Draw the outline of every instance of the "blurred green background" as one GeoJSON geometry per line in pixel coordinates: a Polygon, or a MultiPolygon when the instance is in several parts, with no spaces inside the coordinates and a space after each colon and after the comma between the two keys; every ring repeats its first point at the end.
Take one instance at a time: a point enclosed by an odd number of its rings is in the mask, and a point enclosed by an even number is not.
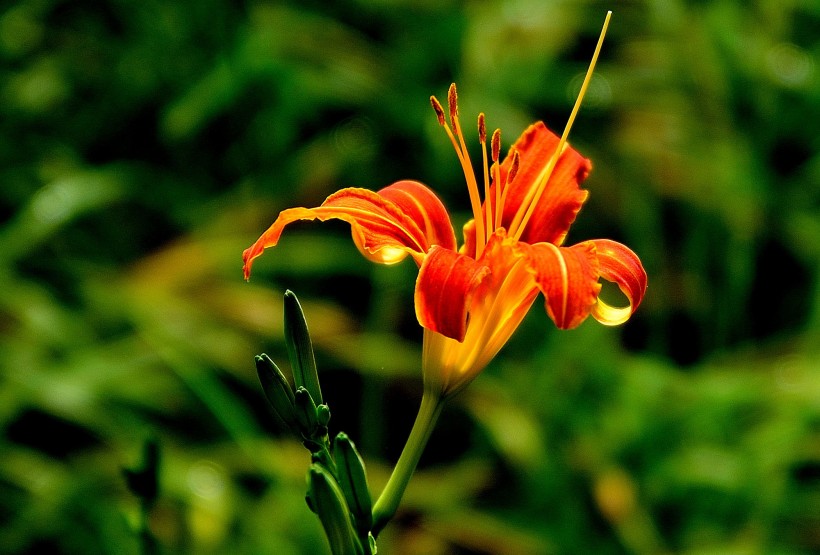
{"type": "Polygon", "coordinates": [[[569,243],[603,236],[623,241],[640,254],[650,277],[646,300],[630,323],[606,329],[590,319],[576,331],[557,331],[537,303],[502,355],[446,410],[397,517],[380,538],[380,552],[412,555],[597,553],[796,554],[820,552],[820,5],[816,0],[436,1],[21,0],[0,7],[0,553],[138,554],[139,500],[127,489],[121,468],[138,466],[144,439],[155,436],[161,447],[161,490],[148,522],[162,553],[311,554],[328,552],[318,522],[303,502],[308,455],[268,410],[256,380],[252,355],[265,351],[287,369],[281,326],[282,292],[289,287],[300,296],[311,328],[334,431],[345,429],[364,452],[374,493],[380,491],[409,431],[420,397],[420,331],[413,313],[414,264],[378,268],[358,255],[345,224],[297,224],[257,263],[251,283],[242,282],[240,255],[286,206],[314,206],[343,185],[379,188],[404,177],[421,180],[439,191],[460,227],[470,207],[456,158],[427,101],[457,81],[465,122],[484,110],[491,128],[502,127],[505,147],[535,119],[562,129],[608,8],[615,12],[599,66],[571,140],[596,166],[585,185],[592,193],[570,234],[569,243]]]}

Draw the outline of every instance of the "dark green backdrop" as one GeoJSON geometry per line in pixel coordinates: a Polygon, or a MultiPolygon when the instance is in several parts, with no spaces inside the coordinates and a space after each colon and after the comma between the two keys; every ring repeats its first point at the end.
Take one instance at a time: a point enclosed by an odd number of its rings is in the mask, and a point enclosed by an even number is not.
{"type": "Polygon", "coordinates": [[[375,267],[357,254],[344,224],[298,224],[257,263],[251,284],[242,281],[240,255],[284,207],[315,205],[343,185],[378,189],[398,179],[416,178],[436,188],[461,226],[470,206],[458,162],[427,101],[457,81],[465,122],[484,110],[490,128],[501,127],[506,146],[535,119],[562,129],[607,9],[615,11],[597,74],[573,132],[572,143],[596,165],[585,186],[592,193],[568,240],[611,237],[638,251],[649,274],[649,290],[640,311],[623,328],[605,328],[590,320],[575,331],[558,332],[538,304],[503,353],[446,411],[398,516],[379,541],[386,554],[710,553],[731,554],[806,554],[820,550],[820,71],[820,6],[815,0],[553,2],[536,0],[287,2],[194,0],[23,0],[0,7],[0,552],[138,554],[139,507],[120,470],[138,465],[144,438],[156,436],[161,448],[160,496],[149,517],[161,553],[310,554],[327,552],[318,522],[303,503],[307,455],[268,411],[256,381],[252,356],[264,350],[286,367],[281,324],[281,293],[291,287],[303,300],[334,421],[359,444],[378,492],[407,435],[420,397],[420,338],[412,303],[415,266],[375,267]]]}

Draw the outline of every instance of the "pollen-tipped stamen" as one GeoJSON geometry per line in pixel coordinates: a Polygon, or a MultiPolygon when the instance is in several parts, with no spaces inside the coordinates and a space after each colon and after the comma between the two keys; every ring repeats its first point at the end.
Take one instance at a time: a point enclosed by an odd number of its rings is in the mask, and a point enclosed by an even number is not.
{"type": "Polygon", "coordinates": [[[430,100],[438,119],[439,124],[444,128],[453,146],[461,163],[463,156],[459,144],[446,120],[442,106],[435,96],[431,96],[430,100]]]}
{"type": "Polygon", "coordinates": [[[448,99],[451,123],[453,128],[453,132],[458,140],[460,147],[456,145],[456,149],[459,153],[459,158],[467,183],[476,230],[476,259],[480,256],[483,251],[486,241],[484,226],[484,219],[481,212],[481,201],[477,182],[460,126],[458,114],[456,84],[452,83],[448,91],[448,99]]]}
{"type": "Polygon", "coordinates": [[[485,116],[483,112],[478,115],[478,124],[479,140],[482,145],[486,145],[486,125],[485,116]]]}
{"type": "Polygon", "coordinates": [[[507,184],[512,183],[516,176],[520,165],[520,158],[519,153],[516,149],[513,153],[513,157],[511,167],[506,180],[507,184]]]}
{"type": "Polygon", "coordinates": [[[575,103],[558,144],[547,166],[539,178],[538,185],[531,190],[517,212],[510,227],[510,231],[514,239],[519,240],[545,189],[558,160],[563,153],[567,145],[567,138],[590,82],[606,33],[612,13],[608,11],[591,61],[575,103]]]}
{"type": "MultiPolygon", "coordinates": [[[[503,188],[500,199],[497,203],[497,226],[502,227],[503,211],[506,200],[507,193],[510,185],[514,180],[519,168],[520,162],[520,156],[518,150],[513,150],[511,167],[505,179],[503,184],[500,184],[503,188]]],[[[496,170],[500,179],[500,169],[496,170]]],[[[499,189],[496,189],[498,195],[499,189]]],[[[498,164],[495,165],[498,168],[498,164]]]]}
{"type": "Polygon", "coordinates": [[[446,127],[447,125],[443,108],[439,101],[435,96],[431,96],[430,101],[433,108],[436,113],[439,124],[443,127],[446,127]]]}
{"type": "Polygon", "coordinates": [[[458,114],[457,95],[457,89],[455,83],[451,83],[450,87],[448,89],[448,106],[450,118],[450,122],[454,130],[456,129],[457,125],[458,114]]]}
{"type": "Polygon", "coordinates": [[[490,193],[490,176],[488,168],[488,159],[486,141],[486,123],[484,113],[480,113],[478,117],[478,124],[479,138],[482,148],[483,171],[484,183],[484,210],[486,231],[485,242],[489,240],[493,227],[492,216],[493,218],[493,211],[490,193]]]}
{"type": "MultiPolygon", "coordinates": [[[[507,187],[500,182],[500,169],[499,165],[501,133],[500,129],[496,129],[493,134],[491,139],[493,164],[492,168],[493,174],[493,181],[495,185],[495,222],[493,230],[497,229],[502,225],[503,205],[501,202],[501,190],[507,187]]],[[[488,240],[491,233],[488,229],[488,240]]]]}

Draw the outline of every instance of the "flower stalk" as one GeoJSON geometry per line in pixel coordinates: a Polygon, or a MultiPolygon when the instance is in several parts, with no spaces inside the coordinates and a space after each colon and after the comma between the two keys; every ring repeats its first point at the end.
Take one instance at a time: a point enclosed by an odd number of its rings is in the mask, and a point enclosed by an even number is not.
{"type": "Polygon", "coordinates": [[[423,451],[431,435],[444,404],[444,399],[437,394],[425,389],[417,416],[405,446],[389,479],[382,493],[376,502],[373,509],[373,534],[375,538],[395,514],[397,510],[402,497],[421,457],[423,451]]]}

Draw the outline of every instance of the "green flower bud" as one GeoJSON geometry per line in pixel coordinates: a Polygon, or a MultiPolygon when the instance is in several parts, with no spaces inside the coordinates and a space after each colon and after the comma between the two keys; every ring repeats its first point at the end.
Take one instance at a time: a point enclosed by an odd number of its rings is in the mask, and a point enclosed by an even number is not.
{"type": "Polygon", "coordinates": [[[363,555],[363,549],[355,535],[350,518],[344,495],[334,477],[322,465],[312,464],[309,470],[308,477],[311,502],[319,517],[330,544],[332,555],[363,555]]]}
{"type": "Polygon", "coordinates": [[[319,424],[317,414],[317,408],[311,395],[305,387],[297,387],[295,394],[295,413],[297,426],[303,437],[307,440],[312,440],[316,434],[319,424]]]}
{"type": "Polygon", "coordinates": [[[327,404],[321,404],[317,406],[317,416],[320,427],[321,426],[327,427],[329,423],[331,415],[330,410],[327,404]]]}
{"type": "Polygon", "coordinates": [[[284,296],[284,327],[287,351],[293,372],[296,387],[304,387],[310,394],[316,404],[322,404],[323,402],[312,344],[307,325],[301,306],[295,294],[288,290],[284,296]]]}
{"type": "Polygon", "coordinates": [[[372,502],[367,481],[364,463],[353,443],[344,432],[340,432],[336,437],[333,444],[334,456],[339,484],[341,488],[351,512],[355,518],[358,532],[362,536],[366,535],[372,527],[372,502]]]}
{"type": "Polygon", "coordinates": [[[271,407],[281,420],[293,429],[297,429],[296,413],[294,406],[295,397],[292,388],[281,371],[271,359],[265,354],[255,356],[257,372],[264,393],[271,407]]]}

